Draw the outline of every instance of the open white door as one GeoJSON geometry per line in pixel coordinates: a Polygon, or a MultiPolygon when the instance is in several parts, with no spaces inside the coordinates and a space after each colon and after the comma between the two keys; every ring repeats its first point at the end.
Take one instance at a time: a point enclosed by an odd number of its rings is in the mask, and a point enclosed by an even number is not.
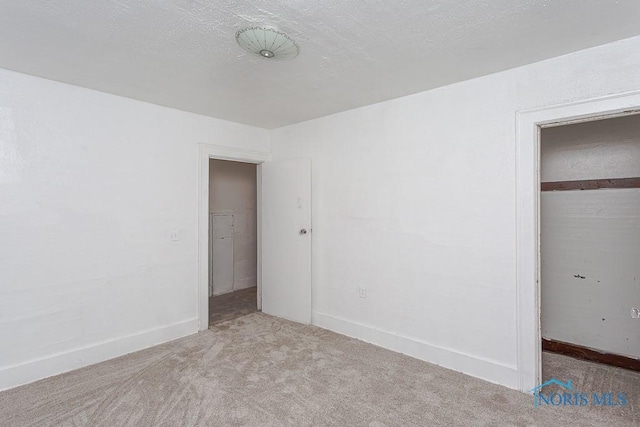
{"type": "Polygon", "coordinates": [[[311,165],[309,159],[280,160],[261,164],[262,192],[262,219],[261,223],[262,243],[262,312],[306,324],[311,323],[311,165]]]}

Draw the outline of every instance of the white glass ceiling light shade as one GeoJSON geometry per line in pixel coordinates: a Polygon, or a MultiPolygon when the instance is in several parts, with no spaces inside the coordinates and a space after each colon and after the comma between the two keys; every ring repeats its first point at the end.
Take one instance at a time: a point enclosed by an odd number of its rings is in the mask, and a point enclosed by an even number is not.
{"type": "Polygon", "coordinates": [[[299,52],[299,47],[296,42],[285,34],[272,28],[262,27],[250,27],[239,30],[236,34],[236,40],[239,45],[249,53],[268,59],[279,59],[281,60],[292,59],[298,56],[299,52]]]}

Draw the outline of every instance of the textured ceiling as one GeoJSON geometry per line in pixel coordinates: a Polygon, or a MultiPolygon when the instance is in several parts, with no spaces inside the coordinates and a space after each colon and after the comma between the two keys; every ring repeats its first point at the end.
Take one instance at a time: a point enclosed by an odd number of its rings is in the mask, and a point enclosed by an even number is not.
{"type": "Polygon", "coordinates": [[[306,120],[420,91],[640,34],[640,2],[636,0],[605,1],[601,0],[395,0],[341,1],[277,0],[0,0],[0,67],[224,119],[270,128],[306,120]],[[293,61],[278,62],[251,57],[236,45],[234,36],[237,29],[256,23],[270,24],[291,35],[301,46],[301,55],[293,61]]]}

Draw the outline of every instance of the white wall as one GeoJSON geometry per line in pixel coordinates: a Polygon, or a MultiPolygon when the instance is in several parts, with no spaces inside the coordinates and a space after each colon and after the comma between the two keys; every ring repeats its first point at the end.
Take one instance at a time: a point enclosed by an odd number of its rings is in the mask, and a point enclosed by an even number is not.
{"type": "MultiPolygon", "coordinates": [[[[602,190],[543,192],[541,196],[541,320],[543,337],[584,346],[598,350],[640,358],[639,321],[630,317],[631,307],[640,307],[640,193],[640,189],[604,189],[602,190]]],[[[541,133],[541,181],[558,181],[586,179],[640,177],[640,115],[545,129],[541,133]]]]}
{"type": "Polygon", "coordinates": [[[634,38],[558,58],[272,131],[274,160],[291,157],[311,157],[313,165],[313,323],[513,388],[516,384],[516,279],[515,129],[516,111],[640,89],[640,38],[634,38]],[[367,287],[367,299],[360,299],[358,287],[367,287]]]}
{"type": "MultiPolygon", "coordinates": [[[[210,162],[209,209],[211,213],[218,212],[233,212],[234,216],[233,265],[233,291],[256,286],[257,282],[257,196],[256,165],[252,164],[211,159],[210,162]]],[[[220,294],[216,291],[214,282],[214,294],[220,294]]]]}
{"type": "Polygon", "coordinates": [[[198,142],[269,152],[270,142],[266,131],[11,72],[0,70],[0,389],[69,370],[197,331],[197,282],[198,142]],[[178,229],[180,240],[171,242],[169,235],[178,229]]]}
{"type": "Polygon", "coordinates": [[[640,114],[616,118],[548,128],[543,129],[541,133],[541,165],[540,178],[542,182],[635,177],[640,177],[640,114]]]}

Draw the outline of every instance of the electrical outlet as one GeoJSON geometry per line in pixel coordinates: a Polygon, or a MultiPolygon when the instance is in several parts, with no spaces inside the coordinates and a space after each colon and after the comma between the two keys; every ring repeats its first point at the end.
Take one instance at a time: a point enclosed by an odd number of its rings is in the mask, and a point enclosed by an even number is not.
{"type": "Polygon", "coordinates": [[[632,308],[631,311],[631,317],[635,319],[640,319],[640,309],[636,308],[632,308]]]}
{"type": "Polygon", "coordinates": [[[362,287],[360,287],[359,290],[359,297],[365,299],[367,298],[367,292],[366,288],[362,287]]]}

